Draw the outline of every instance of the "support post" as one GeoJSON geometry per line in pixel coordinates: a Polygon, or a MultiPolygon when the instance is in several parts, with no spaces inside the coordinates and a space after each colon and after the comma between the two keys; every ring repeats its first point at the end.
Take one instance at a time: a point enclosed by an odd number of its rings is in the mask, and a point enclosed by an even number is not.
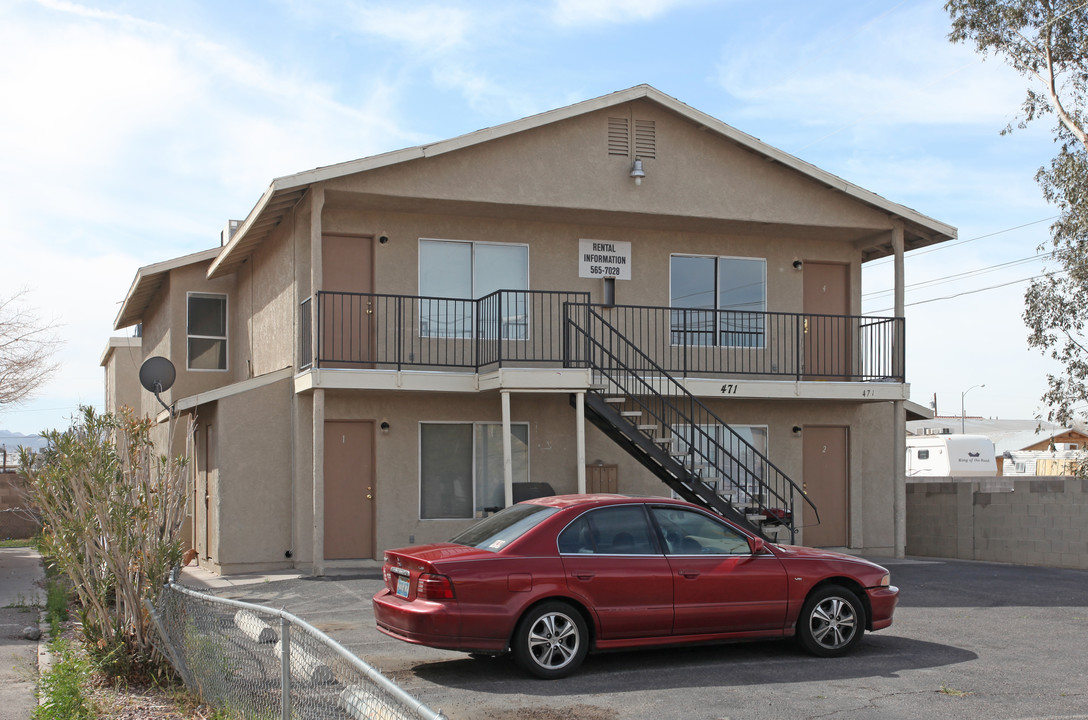
{"type": "Polygon", "coordinates": [[[576,392],[576,436],[577,488],[578,494],[584,494],[586,490],[586,457],[585,434],[585,391],[576,392]]]}
{"type": "MultiPolygon", "coordinates": [[[[895,536],[894,545],[895,557],[900,558],[905,557],[906,524],[905,455],[906,451],[905,402],[899,399],[893,403],[893,454],[892,467],[894,528],[895,536]]],[[[894,314],[897,319],[905,316],[905,272],[904,267],[905,239],[904,222],[898,218],[893,221],[892,244],[894,256],[894,314]]],[[[893,357],[897,359],[905,357],[902,345],[905,333],[895,333],[894,339],[893,357]]],[[[905,383],[905,365],[897,368],[905,383]]]]}
{"type": "Polygon", "coordinates": [[[504,497],[506,507],[513,505],[513,492],[512,488],[513,478],[512,446],[511,435],[511,413],[510,392],[503,390],[501,394],[502,411],[503,457],[504,497]]]}
{"type": "Polygon", "coordinates": [[[313,551],[312,574],[316,576],[324,576],[324,481],[325,389],[317,388],[313,394],[313,456],[312,460],[313,486],[313,534],[312,539],[313,551]]]}
{"type": "Polygon", "coordinates": [[[286,618],[281,616],[280,621],[281,674],[281,720],[291,720],[291,669],[290,624],[286,618]]]}

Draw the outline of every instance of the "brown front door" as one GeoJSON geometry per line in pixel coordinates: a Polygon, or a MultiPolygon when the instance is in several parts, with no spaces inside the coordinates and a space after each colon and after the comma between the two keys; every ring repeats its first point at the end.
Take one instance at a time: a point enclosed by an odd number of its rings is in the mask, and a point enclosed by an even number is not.
{"type": "Polygon", "coordinates": [[[371,237],[333,235],[324,235],[322,239],[322,290],[335,294],[323,295],[320,309],[321,321],[320,361],[322,367],[371,367],[375,358],[372,352],[374,335],[375,299],[367,294],[373,291],[373,245],[371,237]]]}
{"type": "Polygon", "coordinates": [[[370,421],[326,421],[324,436],[324,556],[326,560],[372,558],[374,552],[374,510],[375,506],[374,461],[374,423],[370,421]]]}
{"type": "Polygon", "coordinates": [[[805,262],[803,266],[803,288],[805,360],[804,375],[806,379],[846,379],[850,375],[852,343],[849,296],[849,265],[835,263],[805,262]]]}
{"type": "Polygon", "coordinates": [[[848,427],[839,426],[804,426],[803,431],[803,488],[819,513],[820,525],[811,525],[808,515],[804,519],[803,540],[805,545],[812,547],[848,547],[849,503],[848,427]]]}

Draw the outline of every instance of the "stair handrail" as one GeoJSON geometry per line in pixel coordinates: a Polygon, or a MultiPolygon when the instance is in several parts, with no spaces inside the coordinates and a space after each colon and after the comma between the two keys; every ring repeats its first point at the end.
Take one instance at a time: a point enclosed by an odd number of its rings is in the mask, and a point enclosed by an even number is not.
{"type": "MultiPolygon", "coordinates": [[[[736,490],[746,494],[763,511],[771,511],[772,507],[757,497],[752,497],[750,489],[724,472],[721,462],[712,461],[706,453],[698,449],[696,437],[705,440],[707,449],[714,449],[750,478],[755,486],[772,496],[790,511],[789,526],[795,530],[793,498],[798,495],[811,508],[818,524],[819,516],[818,510],[801,487],[768,458],[720,418],[640,348],[632,343],[602,315],[589,304],[564,303],[567,326],[584,337],[587,348],[585,361],[591,369],[600,373],[616,386],[623,389],[625,395],[666,426],[678,437],[676,425],[639,398],[646,396],[659,398],[663,406],[683,420],[691,431],[691,440],[686,440],[690,452],[703,458],[708,466],[722,471],[721,476],[736,490]],[[684,398],[692,409],[687,415],[640,373],[633,370],[587,328],[580,327],[571,314],[573,308],[584,309],[587,320],[594,319],[609,332],[609,337],[617,340],[639,358],[656,377],[676,391],[670,395],[684,398]],[[755,473],[702,428],[695,415],[696,406],[702,412],[703,418],[724,429],[742,448],[746,448],[788,488],[791,497],[785,497],[786,488],[781,492],[755,473]],[[628,386],[600,363],[595,363],[589,348],[594,345],[621,370],[625,371],[629,380],[644,389],[643,393],[630,392],[628,386]]],[[[568,361],[574,363],[574,358],[569,355],[574,349],[573,343],[568,349],[568,361]]],[[[693,465],[689,472],[701,481],[693,465]]]]}

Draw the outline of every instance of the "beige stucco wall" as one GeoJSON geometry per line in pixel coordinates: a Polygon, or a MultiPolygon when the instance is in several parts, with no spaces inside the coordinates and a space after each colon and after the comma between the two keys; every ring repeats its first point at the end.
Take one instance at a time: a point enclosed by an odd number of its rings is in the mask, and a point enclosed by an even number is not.
{"type": "Polygon", "coordinates": [[[672,254],[765,258],[766,262],[767,308],[769,312],[802,312],[804,271],[793,268],[795,259],[848,264],[850,277],[849,300],[852,314],[861,314],[860,258],[849,244],[822,240],[805,242],[789,235],[771,238],[748,235],[681,232],[475,217],[354,211],[332,208],[324,212],[323,226],[328,233],[351,233],[390,237],[387,243],[374,245],[375,293],[419,294],[418,264],[420,238],[526,244],[529,248],[529,290],[589,291],[594,302],[603,301],[604,281],[578,277],[578,247],[580,239],[631,241],[632,279],[616,281],[616,303],[621,304],[670,306],[669,265],[672,254]]]}
{"type": "Polygon", "coordinates": [[[386,196],[485,203],[491,206],[524,205],[578,210],[607,208],[611,212],[644,216],[644,222],[654,222],[656,214],[705,222],[721,219],[736,223],[777,223],[809,227],[891,229],[889,218],[788,168],[756,154],[652,103],[640,101],[590,113],[452,152],[395,165],[329,182],[328,189],[386,196]],[[607,118],[626,115],[656,122],[657,158],[644,160],[646,178],[640,188],[629,177],[632,157],[607,155],[607,118]]]}
{"type": "MultiPolygon", "coordinates": [[[[377,552],[379,558],[382,550],[407,544],[445,540],[471,524],[472,520],[420,520],[419,515],[419,427],[421,422],[501,422],[501,399],[499,393],[442,394],[326,391],[325,420],[361,419],[390,422],[390,432],[376,434],[377,552]]],[[[850,470],[851,548],[877,554],[892,554],[894,542],[891,494],[891,463],[874,460],[880,453],[873,448],[889,429],[891,415],[888,403],[864,411],[852,403],[729,401],[706,400],[707,406],[729,424],[767,426],[769,455],[778,467],[801,484],[803,436],[793,433],[794,424],[846,425],[850,433],[849,464],[850,470]]],[[[513,393],[511,397],[511,420],[529,423],[530,480],[550,483],[559,494],[577,491],[575,414],[566,394],[513,393]]],[[[667,495],[670,489],[591,424],[586,425],[586,463],[618,464],[619,492],[632,494],[667,495]]],[[[296,433],[296,468],[300,478],[295,490],[296,561],[303,565],[312,560],[312,522],[311,465],[302,456],[310,446],[312,426],[296,433]]],[[[307,423],[313,402],[301,395],[295,420],[307,423]]]]}
{"type": "MultiPolygon", "coordinates": [[[[160,395],[166,403],[229,384],[246,377],[248,345],[237,331],[241,319],[251,306],[248,299],[236,292],[236,276],[232,275],[209,281],[205,275],[210,262],[201,262],[184,266],[171,271],[143,314],[143,351],[145,359],[156,355],[166,357],[174,363],[177,375],[174,386],[160,395]],[[224,371],[196,371],[187,369],[187,297],[190,292],[227,294],[228,301],[228,369],[224,371]]],[[[151,393],[143,392],[142,397],[142,411],[153,416],[161,409],[151,393]]]]}
{"type": "Polygon", "coordinates": [[[141,338],[116,337],[110,339],[104,363],[104,407],[107,412],[114,412],[123,406],[128,406],[138,412],[142,412],[142,388],[139,381],[139,372],[143,359],[141,338]]]}
{"type": "Polygon", "coordinates": [[[213,530],[212,557],[223,572],[243,572],[270,567],[281,567],[292,563],[284,554],[292,548],[292,466],[291,424],[292,384],[287,380],[216,401],[214,415],[206,408],[199,408],[197,413],[206,418],[214,418],[219,485],[217,511],[220,520],[217,531],[213,530]]]}

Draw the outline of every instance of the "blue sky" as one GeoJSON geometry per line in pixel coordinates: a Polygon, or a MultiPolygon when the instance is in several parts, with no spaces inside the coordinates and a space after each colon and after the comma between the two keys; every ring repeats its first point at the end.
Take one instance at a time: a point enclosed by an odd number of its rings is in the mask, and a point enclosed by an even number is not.
{"type": "MultiPolygon", "coordinates": [[[[1027,82],[1001,63],[946,41],[949,23],[940,0],[864,1],[553,0],[488,2],[372,2],[368,1],[188,2],[6,0],[0,7],[0,260],[5,288],[28,288],[27,301],[60,325],[62,370],[32,403],[0,412],[0,428],[25,433],[66,425],[80,403],[102,406],[101,359],[116,313],[138,267],[212,247],[228,218],[244,218],[274,177],[454,136],[645,83],[795,156],[959,229],[960,244],[907,259],[907,292],[908,374],[913,400],[926,405],[936,392],[941,414],[959,414],[960,394],[969,387],[967,414],[1028,419],[1040,411],[1048,363],[1025,343],[1022,279],[1041,273],[1046,263],[1035,256],[1052,215],[1032,178],[1053,152],[1049,122],[1002,137],[998,132],[1015,119],[1027,82]]],[[[891,264],[878,261],[864,271],[864,310],[890,316],[891,264]]]]}

